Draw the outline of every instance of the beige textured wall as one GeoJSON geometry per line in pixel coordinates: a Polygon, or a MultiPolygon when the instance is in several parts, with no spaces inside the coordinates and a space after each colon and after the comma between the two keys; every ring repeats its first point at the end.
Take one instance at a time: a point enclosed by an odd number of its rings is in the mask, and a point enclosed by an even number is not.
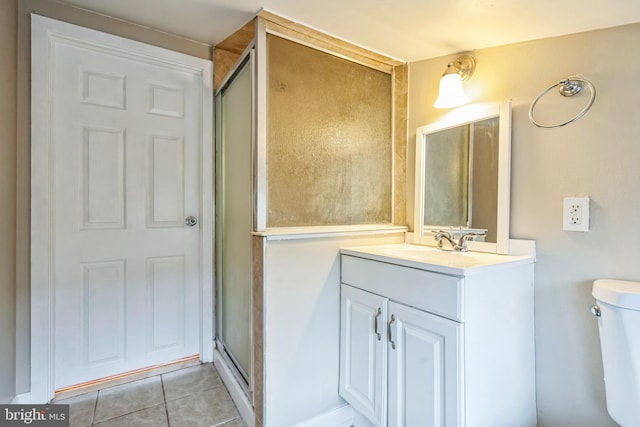
{"type": "MultiPolygon", "coordinates": [[[[11,103],[9,108],[1,104],[0,108],[17,111],[17,145],[5,147],[4,140],[1,150],[2,158],[0,162],[7,162],[7,169],[3,168],[1,173],[9,175],[7,186],[17,188],[15,200],[10,195],[4,196],[4,187],[0,197],[1,208],[16,214],[16,220],[10,223],[15,225],[15,262],[16,357],[16,389],[18,394],[27,392],[30,386],[29,369],[30,354],[29,269],[29,249],[30,135],[30,12],[101,31],[203,58],[210,59],[212,50],[211,46],[185,39],[180,37],[70,6],[57,0],[22,0],[18,1],[17,22],[15,12],[11,13],[14,1],[1,0],[1,20],[7,20],[7,26],[0,20],[2,34],[0,45],[3,50],[15,48],[15,38],[9,37],[12,28],[18,27],[18,41],[17,64],[18,70],[17,93],[17,108],[15,100],[2,101],[11,103]]],[[[7,90],[1,92],[5,97],[16,84],[3,77],[0,83],[8,85],[7,90]]],[[[2,67],[11,68],[11,61],[5,60],[10,57],[7,50],[2,61],[2,67]]],[[[6,245],[4,229],[0,240],[2,245],[6,245]]],[[[9,120],[7,115],[1,114],[0,120],[9,120]]],[[[5,363],[4,354],[0,354],[0,363],[5,363]]],[[[4,264],[2,264],[1,274],[5,274],[4,264]]],[[[8,236],[13,239],[13,233],[10,229],[8,236]]],[[[6,258],[2,257],[1,263],[8,262],[6,258]]],[[[9,255],[14,256],[13,250],[9,255]]]]}
{"type": "MultiPolygon", "coordinates": [[[[475,51],[478,62],[476,74],[466,85],[468,93],[474,101],[501,101],[509,98],[513,100],[511,223],[511,236],[515,238],[536,239],[538,258],[535,268],[536,366],[539,427],[601,427],[614,426],[606,411],[597,322],[587,309],[593,300],[591,296],[592,280],[600,278],[640,280],[638,264],[640,225],[640,147],[638,136],[640,132],[640,86],[637,82],[640,72],[640,23],[626,26],[475,51]],[[551,84],[577,72],[592,81],[597,88],[597,98],[591,110],[580,120],[563,128],[539,129],[528,121],[528,107],[538,93],[551,84]],[[591,230],[587,233],[562,231],[562,198],[575,195],[591,197],[591,230]]],[[[438,79],[453,56],[410,63],[409,151],[408,176],[413,177],[413,144],[416,127],[432,121],[442,114],[431,106],[436,96],[438,79]]],[[[565,102],[558,96],[543,112],[560,116],[565,102]]],[[[409,203],[408,213],[412,216],[413,206],[409,203]]]]}
{"type": "Polygon", "coordinates": [[[17,27],[16,22],[17,0],[4,0],[0,4],[0,82],[0,248],[0,403],[10,402],[15,393],[15,292],[15,201],[16,167],[15,163],[16,153],[16,47],[17,27]]]}
{"type": "Polygon", "coordinates": [[[343,59],[274,35],[268,35],[268,153],[268,204],[267,227],[317,226],[353,224],[392,223],[392,75],[343,59]]]}

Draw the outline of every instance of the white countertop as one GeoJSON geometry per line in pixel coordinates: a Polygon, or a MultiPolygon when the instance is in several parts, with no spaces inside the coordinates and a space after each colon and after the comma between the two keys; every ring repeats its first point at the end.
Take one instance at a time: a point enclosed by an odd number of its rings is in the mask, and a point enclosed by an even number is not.
{"type": "Polygon", "coordinates": [[[432,247],[408,244],[390,244],[382,245],[342,248],[340,253],[358,257],[435,272],[460,276],[466,276],[509,267],[516,265],[534,263],[534,258],[528,255],[524,256],[502,255],[477,252],[458,252],[441,250],[432,247]]]}

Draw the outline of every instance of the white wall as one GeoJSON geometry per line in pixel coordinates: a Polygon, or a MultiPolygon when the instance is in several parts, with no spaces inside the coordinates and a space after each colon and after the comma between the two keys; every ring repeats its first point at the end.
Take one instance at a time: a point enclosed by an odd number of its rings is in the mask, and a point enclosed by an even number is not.
{"type": "Polygon", "coordinates": [[[1,321],[2,333],[7,335],[7,343],[12,343],[11,336],[15,336],[15,345],[5,345],[4,335],[1,336],[0,363],[4,374],[4,363],[14,366],[15,387],[17,394],[28,392],[30,385],[30,289],[29,281],[30,255],[30,85],[30,12],[165,48],[211,60],[211,46],[152,29],[85,10],[54,0],[0,0],[0,47],[1,67],[0,92],[3,96],[0,108],[0,128],[2,132],[2,145],[0,151],[0,215],[0,278],[2,297],[0,301],[0,314],[14,317],[13,325],[1,321]],[[14,127],[17,114],[17,142],[11,123],[14,127]],[[11,77],[17,66],[17,82],[11,77]],[[14,353],[9,361],[9,353],[14,353]]]}
{"type": "Polygon", "coordinates": [[[16,290],[15,271],[15,218],[16,177],[15,173],[16,127],[16,72],[17,0],[0,1],[0,72],[0,233],[0,403],[10,402],[15,394],[15,369],[16,317],[15,294],[16,290]]]}
{"type": "Polygon", "coordinates": [[[265,384],[265,426],[289,427],[329,412],[346,404],[338,395],[339,363],[340,278],[339,248],[371,244],[398,243],[404,241],[404,233],[375,237],[371,236],[331,237],[290,240],[268,240],[266,246],[264,299],[265,303],[265,325],[264,362],[266,379],[265,384]]]}
{"type": "MultiPolygon", "coordinates": [[[[466,84],[467,92],[475,102],[498,102],[509,98],[513,99],[513,127],[511,217],[511,237],[537,240],[538,256],[535,268],[537,389],[539,427],[597,427],[616,426],[606,412],[603,376],[596,319],[589,314],[592,280],[599,278],[639,280],[640,228],[640,100],[640,23],[626,26],[475,51],[478,62],[476,74],[466,84]],[[597,98],[591,110],[575,123],[557,129],[539,129],[528,121],[528,107],[539,92],[561,79],[578,73],[593,82],[597,90],[597,98]],[[591,196],[591,229],[588,233],[562,232],[562,200],[564,196],[591,196]]],[[[413,180],[413,169],[415,128],[438,118],[443,113],[431,107],[436,95],[438,80],[452,56],[410,63],[409,97],[409,121],[410,143],[408,177],[413,180]]],[[[587,94],[572,101],[556,96],[539,111],[550,120],[561,119],[564,107],[579,99],[585,103],[587,94]]],[[[410,217],[414,209],[411,200],[408,212],[410,217]]]]}

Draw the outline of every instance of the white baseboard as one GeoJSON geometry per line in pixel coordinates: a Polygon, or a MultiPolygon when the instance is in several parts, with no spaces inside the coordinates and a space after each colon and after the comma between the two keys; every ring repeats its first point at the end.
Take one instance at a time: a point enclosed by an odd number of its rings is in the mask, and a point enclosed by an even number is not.
{"type": "Polygon", "coordinates": [[[353,424],[353,410],[349,404],[325,413],[303,422],[296,425],[296,427],[351,427],[353,424]]]}
{"type": "Polygon", "coordinates": [[[38,402],[31,392],[27,392],[27,393],[20,394],[15,396],[11,402],[11,404],[41,404],[44,402],[38,402]]]}
{"type": "Polygon", "coordinates": [[[354,411],[353,426],[354,427],[375,427],[375,424],[374,424],[369,420],[365,417],[356,411],[354,411]]]}
{"type": "Polygon", "coordinates": [[[26,392],[15,396],[11,403],[12,404],[16,404],[31,405],[31,404],[38,405],[50,403],[50,399],[47,399],[45,395],[32,392],[26,392]]]}
{"type": "Polygon", "coordinates": [[[238,409],[241,417],[247,426],[248,427],[255,427],[255,419],[253,410],[253,406],[247,397],[241,385],[240,385],[217,349],[214,349],[213,362],[220,375],[221,379],[228,390],[233,401],[238,409]]]}

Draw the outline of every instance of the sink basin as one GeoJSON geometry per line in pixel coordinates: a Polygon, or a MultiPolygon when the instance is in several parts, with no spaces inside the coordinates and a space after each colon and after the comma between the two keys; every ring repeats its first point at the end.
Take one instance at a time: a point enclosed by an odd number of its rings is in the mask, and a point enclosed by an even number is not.
{"type": "Polygon", "coordinates": [[[342,249],[342,253],[351,255],[369,257],[373,256],[383,261],[452,274],[466,274],[476,269],[483,270],[503,264],[521,261],[526,262],[531,262],[531,257],[525,256],[514,256],[475,252],[466,252],[448,251],[426,246],[407,244],[381,245],[357,247],[342,249]]]}
{"type": "Polygon", "coordinates": [[[388,256],[407,258],[423,262],[440,263],[462,265],[473,265],[482,263],[485,254],[470,252],[447,251],[434,248],[415,245],[391,245],[386,247],[382,247],[380,252],[388,256]]]}

